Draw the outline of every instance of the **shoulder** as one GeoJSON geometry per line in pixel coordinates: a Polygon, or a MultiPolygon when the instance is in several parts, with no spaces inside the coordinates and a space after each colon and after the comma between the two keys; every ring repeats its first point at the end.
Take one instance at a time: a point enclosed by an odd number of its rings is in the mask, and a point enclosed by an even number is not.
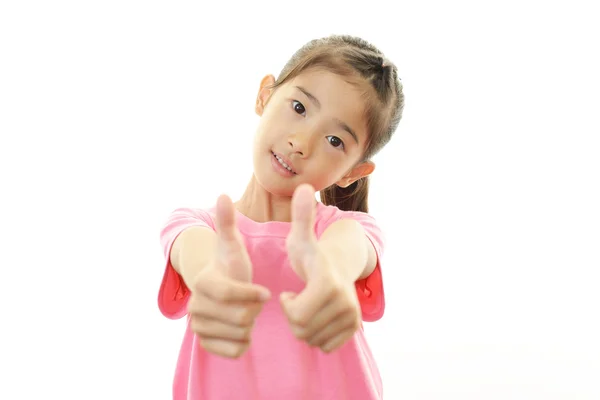
{"type": "Polygon", "coordinates": [[[206,225],[214,229],[215,227],[215,206],[208,208],[202,208],[180,207],[171,211],[167,218],[166,224],[167,226],[197,224],[206,225]]]}
{"type": "Polygon", "coordinates": [[[317,205],[316,219],[315,228],[319,236],[333,223],[342,219],[351,219],[358,222],[367,230],[380,235],[380,230],[377,221],[371,214],[355,211],[348,211],[342,210],[335,206],[327,205],[320,202],[317,205]]]}

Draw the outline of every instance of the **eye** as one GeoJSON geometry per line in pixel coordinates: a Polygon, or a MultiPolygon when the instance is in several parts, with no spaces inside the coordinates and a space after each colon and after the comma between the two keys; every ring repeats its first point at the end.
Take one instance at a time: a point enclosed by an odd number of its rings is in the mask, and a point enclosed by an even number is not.
{"type": "Polygon", "coordinates": [[[292,101],[292,105],[295,112],[302,115],[302,114],[306,112],[305,108],[304,107],[299,101],[294,101],[296,100],[292,101]]]}
{"type": "Polygon", "coordinates": [[[327,138],[329,142],[333,147],[338,148],[344,149],[344,144],[342,140],[339,137],[335,136],[327,136],[327,138]]]}

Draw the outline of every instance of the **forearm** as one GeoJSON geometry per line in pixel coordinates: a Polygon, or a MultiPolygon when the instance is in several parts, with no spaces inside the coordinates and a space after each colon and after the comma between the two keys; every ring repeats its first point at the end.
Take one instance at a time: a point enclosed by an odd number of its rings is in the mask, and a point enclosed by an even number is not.
{"type": "Polygon", "coordinates": [[[377,255],[362,226],[357,222],[353,220],[339,220],[328,227],[319,240],[319,244],[328,258],[334,261],[332,265],[336,268],[349,280],[353,282],[366,277],[371,274],[377,263],[377,255]]]}
{"type": "Polygon", "coordinates": [[[216,233],[208,228],[195,226],[186,229],[181,232],[173,244],[170,256],[170,260],[173,267],[183,279],[189,288],[196,276],[209,261],[214,257],[216,250],[216,233]]]}

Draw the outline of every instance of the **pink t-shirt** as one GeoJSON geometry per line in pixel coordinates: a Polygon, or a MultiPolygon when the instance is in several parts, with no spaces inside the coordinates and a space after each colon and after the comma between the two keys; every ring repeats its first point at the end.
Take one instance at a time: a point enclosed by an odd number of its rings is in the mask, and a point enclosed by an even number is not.
{"type": "MultiPolygon", "coordinates": [[[[306,400],[311,399],[330,400],[369,400],[382,398],[381,378],[374,359],[361,328],[345,345],[328,354],[297,339],[292,333],[279,302],[279,294],[284,291],[300,292],[305,284],[292,270],[287,259],[286,240],[291,224],[286,222],[274,222],[258,223],[237,212],[237,225],[243,237],[253,265],[253,281],[268,288],[273,294],[256,319],[250,349],[238,359],[228,359],[206,352],[200,345],[196,336],[189,328],[189,316],[176,368],[173,386],[173,400],[306,400]]],[[[187,303],[190,292],[170,263],[170,253],[173,242],[184,229],[193,226],[215,227],[214,208],[205,210],[201,209],[179,208],[171,214],[161,233],[161,240],[166,261],[166,267],[159,291],[158,306],[164,317],[178,319],[187,315],[187,303]]],[[[318,239],[330,224],[342,218],[354,219],[363,226],[377,253],[378,265],[370,276],[355,283],[364,321],[376,321],[382,317],[385,303],[380,264],[383,245],[383,237],[373,218],[366,213],[342,211],[332,206],[326,206],[318,202],[314,231],[318,239]]]]}

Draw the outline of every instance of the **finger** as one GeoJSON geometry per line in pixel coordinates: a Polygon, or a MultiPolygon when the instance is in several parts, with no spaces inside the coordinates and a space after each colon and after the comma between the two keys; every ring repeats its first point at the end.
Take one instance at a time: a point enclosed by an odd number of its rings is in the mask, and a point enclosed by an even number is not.
{"type": "Polygon", "coordinates": [[[291,312],[293,304],[293,300],[296,296],[296,293],[284,292],[280,294],[280,302],[283,312],[286,317],[291,328],[295,336],[298,337],[298,332],[299,326],[296,322],[295,323],[296,319],[292,317],[292,312],[291,312]]]}
{"type": "Polygon", "coordinates": [[[290,234],[294,237],[294,239],[308,242],[314,240],[314,223],[316,208],[316,200],[314,196],[315,194],[313,187],[307,184],[304,184],[297,187],[293,195],[291,209],[291,230],[290,234]]]}
{"type": "Polygon", "coordinates": [[[209,276],[204,276],[202,282],[196,286],[197,291],[203,294],[212,300],[217,302],[232,303],[263,302],[270,298],[270,291],[265,287],[251,283],[235,280],[219,274],[214,274],[209,276]]]}
{"type": "Polygon", "coordinates": [[[320,347],[327,343],[327,342],[343,332],[348,331],[356,332],[360,325],[358,321],[358,318],[355,313],[348,312],[340,315],[325,326],[324,326],[319,330],[314,332],[314,334],[310,336],[306,340],[310,345],[320,347]]]}
{"type": "Polygon", "coordinates": [[[235,208],[231,200],[228,196],[223,194],[217,199],[216,214],[216,229],[219,241],[222,244],[239,244],[239,233],[236,226],[235,208]]]}
{"type": "Polygon", "coordinates": [[[290,310],[292,302],[292,299],[295,298],[296,294],[295,293],[287,292],[282,292],[280,295],[280,303],[283,311],[289,323],[293,323],[290,317],[290,310]]]}
{"type": "Polygon", "coordinates": [[[296,294],[292,292],[282,292],[280,295],[280,299],[281,301],[286,303],[287,305],[288,300],[291,300],[295,298],[296,296],[296,294]]]}
{"type": "Polygon", "coordinates": [[[338,349],[346,343],[355,334],[355,330],[348,329],[348,330],[343,331],[338,334],[330,340],[326,342],[326,344],[320,347],[322,351],[327,352],[325,353],[330,353],[338,349]]]}
{"type": "Polygon", "coordinates": [[[226,195],[222,195],[218,198],[216,210],[217,256],[218,263],[224,272],[230,277],[240,281],[249,282],[252,280],[252,267],[244,242],[236,224],[236,210],[230,198],[226,195]]]}
{"type": "Polygon", "coordinates": [[[248,342],[240,342],[232,341],[221,339],[204,339],[200,338],[200,345],[206,350],[214,354],[229,358],[238,358],[246,352],[249,347],[250,343],[248,342]]]}
{"type": "Polygon", "coordinates": [[[216,320],[227,324],[241,326],[250,326],[262,309],[264,303],[247,303],[243,305],[239,304],[224,304],[212,301],[209,299],[199,299],[195,298],[190,300],[188,307],[188,311],[191,316],[196,318],[216,320]]]}
{"type": "Polygon", "coordinates": [[[309,281],[302,292],[290,299],[282,299],[282,305],[291,324],[306,328],[314,316],[331,302],[333,302],[338,291],[330,288],[326,288],[317,280],[315,281],[309,281]]]}
{"type": "Polygon", "coordinates": [[[343,302],[336,301],[335,298],[333,300],[328,302],[322,307],[316,311],[316,312],[304,327],[299,332],[301,338],[308,339],[312,337],[327,327],[331,328],[333,324],[336,324],[340,318],[345,318],[346,321],[349,315],[355,314],[352,307],[345,306],[343,302]]]}
{"type": "Polygon", "coordinates": [[[190,328],[192,331],[203,339],[224,339],[242,342],[249,342],[251,333],[254,323],[243,326],[230,324],[214,319],[201,319],[192,317],[190,323],[190,328]]]}

